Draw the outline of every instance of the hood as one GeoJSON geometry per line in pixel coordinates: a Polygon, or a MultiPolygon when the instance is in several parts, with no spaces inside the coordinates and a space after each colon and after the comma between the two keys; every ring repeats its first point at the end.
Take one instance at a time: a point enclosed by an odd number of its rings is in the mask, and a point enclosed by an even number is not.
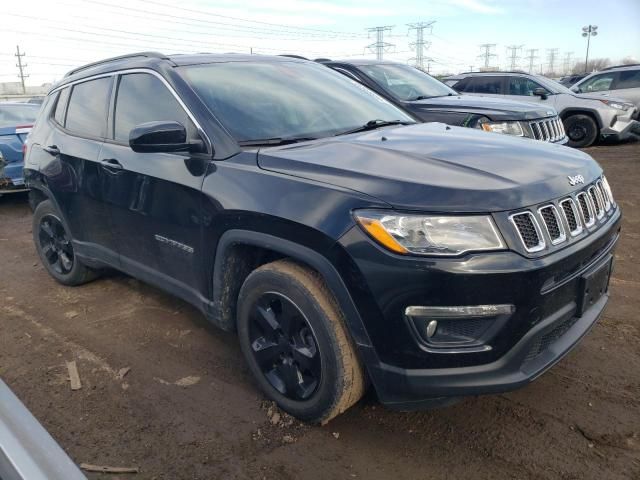
{"type": "Polygon", "coordinates": [[[523,102],[497,98],[466,95],[452,95],[432,98],[410,102],[403,102],[404,106],[417,114],[421,111],[440,110],[457,111],[485,115],[492,120],[534,120],[558,114],[553,108],[534,103],[523,102]]]}
{"type": "Polygon", "coordinates": [[[623,99],[615,96],[611,96],[610,91],[606,91],[602,92],[578,93],[573,94],[575,97],[586,100],[599,100],[603,97],[607,100],[614,101],[622,103],[633,103],[628,100],[623,99]]]}
{"type": "Polygon", "coordinates": [[[367,194],[400,209],[440,212],[486,212],[510,210],[536,204],[568,194],[580,187],[570,187],[567,176],[581,174],[588,183],[601,174],[602,170],[590,156],[578,150],[548,143],[437,123],[427,123],[400,127],[388,127],[368,132],[329,138],[287,146],[263,149],[258,152],[258,164],[263,169],[334,185],[367,194]]]}

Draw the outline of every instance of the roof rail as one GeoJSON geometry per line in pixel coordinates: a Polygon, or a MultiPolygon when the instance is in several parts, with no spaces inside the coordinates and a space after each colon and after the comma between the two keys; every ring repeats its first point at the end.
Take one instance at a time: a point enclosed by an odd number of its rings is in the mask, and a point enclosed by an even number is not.
{"type": "Polygon", "coordinates": [[[92,67],[116,61],[121,60],[132,58],[141,57],[150,58],[167,59],[167,56],[158,52],[148,51],[146,52],[141,52],[123,55],[109,58],[95,62],[83,65],[74,69],[70,71],[65,74],[65,78],[70,76],[74,74],[92,67]]]}
{"type": "Polygon", "coordinates": [[[294,54],[279,54],[278,56],[291,58],[303,60],[307,60],[308,61],[309,59],[303,56],[294,54]]]}
{"type": "Polygon", "coordinates": [[[607,67],[600,70],[601,71],[609,70],[617,68],[631,67],[635,67],[640,66],[640,63],[635,63],[633,64],[624,64],[620,65],[612,66],[607,67]]]}
{"type": "Polygon", "coordinates": [[[469,71],[460,73],[459,75],[466,74],[476,74],[481,73],[479,74],[488,73],[492,74],[499,73],[508,73],[506,74],[514,73],[523,74],[527,74],[529,73],[522,70],[485,70],[479,71],[481,70],[477,70],[475,71],[469,71]]]}
{"type": "Polygon", "coordinates": [[[314,59],[314,62],[322,63],[326,62],[330,62],[333,61],[329,58],[325,58],[321,57],[322,58],[318,58],[314,59]]]}

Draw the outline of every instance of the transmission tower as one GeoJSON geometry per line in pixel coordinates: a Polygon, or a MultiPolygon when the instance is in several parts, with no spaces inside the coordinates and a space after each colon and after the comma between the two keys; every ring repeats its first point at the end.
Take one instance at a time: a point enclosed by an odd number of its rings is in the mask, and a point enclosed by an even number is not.
{"type": "Polygon", "coordinates": [[[570,73],[572,61],[572,56],[574,52],[567,52],[566,51],[565,56],[563,63],[563,70],[565,74],[570,73]]]}
{"type": "Polygon", "coordinates": [[[520,50],[522,50],[523,46],[524,45],[511,45],[506,47],[507,51],[511,53],[508,55],[509,61],[509,68],[510,70],[514,70],[516,69],[517,61],[520,57],[517,55],[520,50]]]}
{"type": "Polygon", "coordinates": [[[528,73],[532,73],[533,71],[533,66],[534,60],[538,58],[536,54],[538,50],[539,49],[528,49],[527,51],[528,55],[525,58],[530,61],[529,62],[529,68],[528,73]]]}
{"type": "Polygon", "coordinates": [[[483,44],[479,47],[485,51],[482,54],[477,57],[479,58],[483,58],[484,60],[484,65],[485,69],[489,68],[490,59],[493,57],[497,57],[497,55],[492,53],[491,54],[491,49],[495,47],[497,45],[495,44],[483,44]]]}
{"type": "Polygon", "coordinates": [[[554,74],[555,72],[555,62],[557,58],[559,48],[554,48],[552,49],[547,49],[547,55],[548,73],[554,74]]]}
{"type": "Polygon", "coordinates": [[[388,51],[389,48],[395,46],[395,45],[385,42],[384,41],[384,32],[389,31],[394,27],[392,26],[380,26],[367,29],[370,34],[375,32],[376,36],[376,42],[367,46],[371,51],[375,51],[377,60],[383,60],[383,52],[388,51]]]}
{"type": "Polygon", "coordinates": [[[28,65],[22,63],[22,59],[26,54],[20,52],[19,46],[16,46],[16,55],[18,63],[16,65],[19,70],[19,77],[21,81],[22,87],[22,93],[24,94],[26,93],[25,80],[29,75],[24,74],[24,70],[28,65]]]}
{"type": "MultiPolygon", "coordinates": [[[[430,48],[431,42],[424,40],[424,30],[428,28],[431,34],[434,22],[436,21],[430,21],[428,22],[419,22],[407,24],[409,34],[412,30],[416,30],[416,41],[409,44],[410,47],[414,48],[416,52],[416,56],[409,60],[415,60],[415,66],[421,70],[424,70],[424,50],[430,48]]],[[[426,60],[430,62],[431,58],[426,60]]]]}

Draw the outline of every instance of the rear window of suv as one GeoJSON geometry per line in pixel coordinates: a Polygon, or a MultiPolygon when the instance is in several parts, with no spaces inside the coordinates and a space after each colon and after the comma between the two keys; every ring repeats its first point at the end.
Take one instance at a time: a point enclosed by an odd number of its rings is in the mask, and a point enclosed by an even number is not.
{"type": "Polygon", "coordinates": [[[105,137],[108,111],[108,105],[111,91],[112,77],[107,77],[81,83],[74,85],[72,90],[66,117],[65,128],[71,132],[82,136],[99,137],[105,137]]]}

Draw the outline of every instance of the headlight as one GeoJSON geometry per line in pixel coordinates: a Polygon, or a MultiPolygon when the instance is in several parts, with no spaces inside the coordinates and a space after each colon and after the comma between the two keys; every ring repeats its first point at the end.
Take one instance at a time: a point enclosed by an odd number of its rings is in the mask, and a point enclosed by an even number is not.
{"type": "Polygon", "coordinates": [[[457,255],[470,251],[480,251],[505,249],[505,245],[491,217],[486,215],[452,216],[414,215],[389,212],[365,210],[356,212],[355,217],[363,229],[375,240],[380,244],[393,252],[403,254],[434,255],[457,255]]]}
{"type": "Polygon", "coordinates": [[[635,105],[628,103],[624,103],[616,101],[606,100],[601,99],[600,101],[605,104],[611,107],[619,110],[626,111],[633,107],[635,105]]]}
{"type": "Polygon", "coordinates": [[[485,131],[512,135],[519,136],[524,136],[524,131],[519,121],[508,121],[506,122],[489,122],[479,123],[479,128],[485,131]]]}

